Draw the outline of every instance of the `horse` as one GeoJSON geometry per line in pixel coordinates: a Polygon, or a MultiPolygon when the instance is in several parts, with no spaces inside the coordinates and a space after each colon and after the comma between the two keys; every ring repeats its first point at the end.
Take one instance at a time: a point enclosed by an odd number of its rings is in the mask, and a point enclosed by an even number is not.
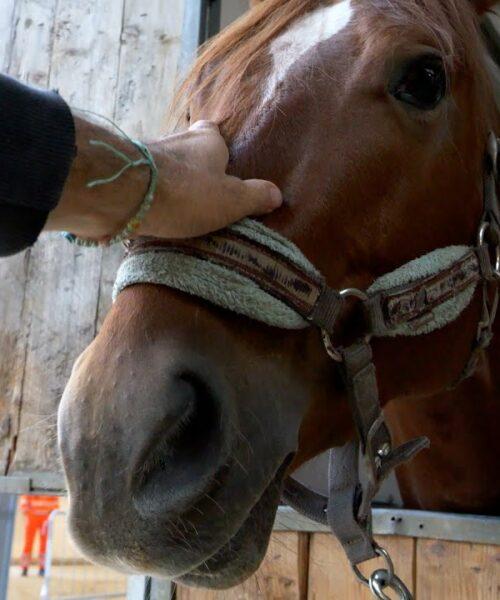
{"type": "MultiPolygon", "coordinates": [[[[292,241],[336,289],[368,287],[383,274],[437,248],[474,243],[483,208],[483,168],[488,131],[498,131],[498,114],[485,65],[477,18],[492,2],[459,0],[265,0],[212,41],[202,53],[181,91],[182,109],[192,120],[209,119],[219,123],[231,149],[230,171],[243,178],[256,177],[272,180],[284,191],[285,205],[262,222],[292,241]]],[[[165,286],[144,283],[127,287],[118,296],[98,335],[76,362],[59,407],[59,442],[69,492],[71,532],[80,549],[95,561],[120,569],[169,577],[186,584],[210,588],[232,587],[255,572],[265,553],[285,478],[317,454],[350,440],[354,433],[345,387],[315,329],[283,330],[260,323],[165,286]]],[[[396,437],[405,439],[411,429],[430,436],[438,448],[404,469],[401,482],[406,503],[422,508],[493,511],[500,495],[496,481],[494,417],[498,415],[498,337],[471,378],[451,392],[469,359],[482,309],[481,293],[477,292],[455,321],[424,335],[373,339],[381,403],[388,408],[396,437]]],[[[357,327],[356,310],[348,307],[335,331],[336,343],[347,345],[357,327]]]]}

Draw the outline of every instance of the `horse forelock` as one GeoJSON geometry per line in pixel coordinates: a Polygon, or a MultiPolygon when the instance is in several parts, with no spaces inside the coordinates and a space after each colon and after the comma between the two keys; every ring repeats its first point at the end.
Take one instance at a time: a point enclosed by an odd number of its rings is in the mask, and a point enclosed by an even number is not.
{"type": "Polygon", "coordinates": [[[274,93],[295,61],[317,44],[334,36],[343,29],[355,25],[358,16],[368,21],[374,36],[404,28],[414,28],[441,52],[448,70],[466,69],[475,76],[478,94],[483,97],[487,96],[488,79],[485,75],[480,34],[469,2],[464,0],[269,0],[262,3],[220,34],[205,47],[182,86],[176,99],[177,109],[182,118],[192,105],[203,106],[203,118],[209,118],[222,124],[228,136],[234,136],[254,109],[272,101],[274,93]]]}

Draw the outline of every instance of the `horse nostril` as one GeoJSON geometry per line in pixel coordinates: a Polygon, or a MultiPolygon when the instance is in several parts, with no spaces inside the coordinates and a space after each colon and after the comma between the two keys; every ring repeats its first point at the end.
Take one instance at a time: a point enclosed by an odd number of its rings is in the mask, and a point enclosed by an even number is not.
{"type": "Polygon", "coordinates": [[[178,422],[176,429],[171,434],[166,442],[169,447],[172,456],[176,456],[178,460],[185,462],[198,460],[200,454],[206,452],[209,445],[217,434],[221,433],[220,428],[219,410],[214,397],[208,387],[194,374],[184,374],[178,377],[178,386],[179,392],[189,404],[190,410],[184,413],[178,422]]]}
{"type": "Polygon", "coordinates": [[[224,461],[224,432],[222,427],[221,408],[220,404],[207,384],[195,374],[186,372],[179,375],[173,379],[168,391],[168,405],[176,409],[169,409],[169,414],[163,426],[158,429],[141,460],[134,477],[135,498],[139,508],[148,511],[175,512],[181,508],[185,510],[190,498],[194,501],[204,490],[224,461]]]}

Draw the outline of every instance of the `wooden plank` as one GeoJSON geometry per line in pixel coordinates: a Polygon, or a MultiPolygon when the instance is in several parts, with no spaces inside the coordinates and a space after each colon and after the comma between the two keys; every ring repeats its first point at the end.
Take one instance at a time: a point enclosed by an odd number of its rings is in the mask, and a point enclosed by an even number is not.
{"type": "MultiPolygon", "coordinates": [[[[155,0],[146,4],[141,0],[127,0],[123,17],[123,33],[121,39],[121,52],[116,104],[114,117],[116,121],[130,136],[154,138],[164,133],[163,124],[174,93],[180,49],[184,4],[183,0],[155,0]]],[[[124,254],[121,246],[104,250],[101,276],[97,328],[99,329],[111,305],[111,293],[117,270],[124,254]]]]}
{"type": "Polygon", "coordinates": [[[150,0],[147,4],[142,0],[127,0],[125,10],[121,57],[120,79],[115,118],[126,130],[141,138],[151,136],[156,137],[165,132],[165,119],[174,92],[182,29],[184,0],[150,0]]]}
{"type": "Polygon", "coordinates": [[[0,70],[4,73],[8,71],[12,45],[12,41],[15,28],[14,23],[16,0],[2,0],[2,8],[0,11],[0,70]]]}
{"type": "Polygon", "coordinates": [[[0,475],[6,474],[13,452],[18,419],[24,370],[25,350],[26,343],[23,328],[24,301],[29,254],[24,254],[12,258],[0,260],[0,279],[3,292],[0,298],[0,346],[1,350],[0,371],[0,475]]]}
{"type": "MultiPolygon", "coordinates": [[[[22,379],[24,357],[22,349],[23,345],[20,336],[22,319],[24,291],[26,283],[26,265],[24,256],[17,256],[12,258],[0,260],[0,280],[2,284],[0,292],[0,346],[2,353],[2,358],[0,362],[0,476],[6,472],[12,447],[16,416],[18,411],[16,406],[20,395],[19,384],[22,379]]],[[[0,72],[8,72],[11,57],[12,45],[15,29],[15,0],[4,0],[0,14],[0,72]]]]}
{"type": "MultiPolygon", "coordinates": [[[[356,580],[355,576],[340,545],[331,534],[320,533],[312,535],[310,550],[308,600],[373,600],[370,591],[356,580]]],[[[414,577],[414,540],[410,538],[378,536],[378,543],[389,552],[394,562],[396,572],[412,592],[414,577]]],[[[385,567],[381,559],[367,562],[361,569],[367,576],[376,569],[385,567]]],[[[438,595],[434,598],[446,598],[438,595]]]]}
{"type": "Polygon", "coordinates": [[[418,600],[450,599],[457,600],[497,600],[500,596],[500,547],[476,544],[419,539],[417,543],[417,558],[416,591],[418,600]]]}
{"type": "MultiPolygon", "coordinates": [[[[0,346],[2,353],[0,368],[0,473],[5,475],[11,462],[16,445],[22,399],[28,328],[25,307],[26,288],[30,259],[30,251],[23,254],[0,260],[0,281],[2,281],[2,294],[0,300],[0,346]]],[[[53,25],[55,13],[56,0],[39,0],[36,4],[29,0],[20,0],[12,2],[8,0],[0,18],[0,32],[3,55],[0,64],[2,70],[17,78],[46,87],[49,81],[53,25]]]]}
{"type": "Polygon", "coordinates": [[[177,600],[254,600],[258,599],[269,600],[303,600],[307,599],[308,535],[303,533],[286,532],[273,534],[265,560],[257,573],[243,584],[228,591],[216,591],[202,590],[178,586],[176,596],[177,600]]]}
{"type": "Polygon", "coordinates": [[[52,48],[54,33],[54,23],[57,0],[39,0],[35,2],[31,0],[20,0],[16,5],[14,20],[15,29],[12,41],[11,56],[9,66],[9,73],[25,82],[44,88],[49,85],[52,48]]]}
{"type": "MultiPolygon", "coordinates": [[[[12,50],[3,55],[3,70],[10,64],[12,74],[43,87],[56,87],[73,106],[91,109],[111,117],[121,111],[121,119],[132,134],[151,135],[159,130],[173,92],[182,23],[183,0],[177,0],[167,3],[157,0],[145,6],[143,2],[130,0],[124,15],[124,0],[64,0],[5,0],[0,21],[0,31],[6,47],[12,50]],[[115,100],[119,80],[121,104],[115,100]],[[127,29],[122,37],[122,22],[127,29]]],[[[4,473],[10,452],[18,437],[15,461],[9,472],[59,470],[55,438],[55,419],[58,402],[75,358],[91,340],[111,301],[111,289],[122,252],[120,248],[107,251],[103,260],[101,251],[83,251],[69,246],[57,236],[45,236],[30,254],[1,261],[0,276],[5,283],[0,304],[0,340],[4,357],[0,373],[0,472],[4,473]]]]}
{"type": "MultiPolygon", "coordinates": [[[[56,416],[58,403],[75,359],[94,337],[102,254],[100,250],[84,250],[71,246],[57,235],[51,235],[38,242],[32,251],[26,293],[26,322],[28,341],[22,399],[22,408],[15,460],[10,472],[33,471],[56,471],[60,469],[56,440],[56,416]]],[[[91,109],[109,115],[113,114],[118,71],[123,1],[91,0],[66,0],[57,4],[56,28],[47,20],[39,23],[53,31],[49,85],[60,90],[61,94],[74,106],[91,109]]],[[[39,41],[36,37],[31,43],[33,55],[37,54],[39,41]]],[[[40,3],[29,2],[30,8],[40,3]]]]}

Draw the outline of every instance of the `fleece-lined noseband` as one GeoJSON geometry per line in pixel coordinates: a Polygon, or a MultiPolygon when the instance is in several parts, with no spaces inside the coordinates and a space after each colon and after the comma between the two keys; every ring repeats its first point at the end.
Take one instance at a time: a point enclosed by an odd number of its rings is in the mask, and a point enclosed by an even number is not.
{"type": "Polygon", "coordinates": [[[500,274],[500,214],[496,191],[497,175],[497,137],[490,133],[484,175],[484,209],[476,246],[453,246],[435,250],[376,280],[368,290],[348,289],[340,292],[330,288],[322,275],[292,242],[258,222],[246,220],[223,231],[200,239],[175,242],[156,240],[140,240],[131,244],[127,256],[120,268],[114,290],[114,298],[126,287],[141,283],[164,285],[194,295],[221,307],[273,326],[288,329],[299,329],[314,325],[322,331],[327,352],[341,367],[359,439],[340,449],[331,449],[329,473],[329,498],[316,494],[290,479],[285,482],[284,500],[304,514],[322,523],[328,523],[342,544],[359,578],[380,599],[384,587],[391,588],[403,598],[411,598],[407,589],[395,574],[389,555],[373,540],[371,524],[371,504],[382,483],[391,471],[428,445],[427,438],[418,438],[395,449],[379,403],[377,382],[370,341],[373,336],[411,336],[429,333],[455,321],[471,302],[477,287],[481,287],[483,307],[473,351],[461,379],[470,376],[474,371],[481,353],[491,342],[494,321],[498,306],[500,274]],[[350,296],[360,302],[366,319],[365,336],[348,348],[336,347],[333,342],[338,318],[350,296]],[[357,565],[376,556],[383,556],[387,562],[387,568],[378,570],[368,580],[361,575],[357,565]]]}

